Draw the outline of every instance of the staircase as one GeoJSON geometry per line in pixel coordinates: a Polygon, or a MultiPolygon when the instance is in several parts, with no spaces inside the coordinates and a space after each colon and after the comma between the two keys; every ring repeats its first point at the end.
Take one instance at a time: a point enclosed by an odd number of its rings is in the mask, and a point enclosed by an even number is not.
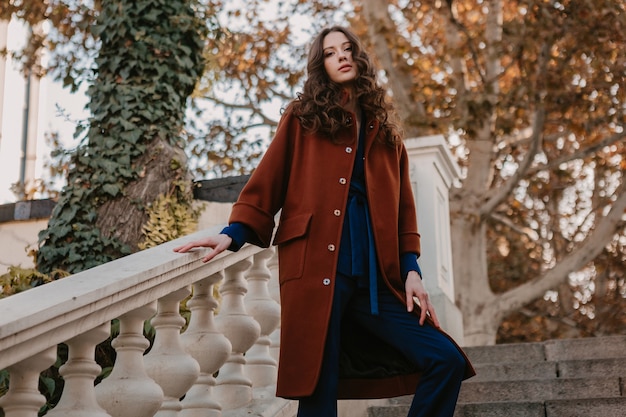
{"type": "MultiPolygon", "coordinates": [[[[540,343],[527,343],[465,348],[466,352],[476,367],[477,375],[463,383],[456,411],[454,417],[626,417],[626,335],[580,339],[552,340],[540,343]]],[[[372,407],[368,411],[368,417],[406,417],[411,400],[409,396],[390,400],[389,405],[372,407]]]]}

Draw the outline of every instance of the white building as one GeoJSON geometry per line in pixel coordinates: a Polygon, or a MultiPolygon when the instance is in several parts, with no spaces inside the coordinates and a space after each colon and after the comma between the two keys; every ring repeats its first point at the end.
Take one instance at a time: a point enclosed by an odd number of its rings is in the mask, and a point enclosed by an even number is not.
{"type": "Polygon", "coordinates": [[[10,54],[0,57],[0,205],[18,200],[11,190],[11,186],[19,181],[30,185],[35,179],[45,177],[44,164],[48,158],[50,150],[46,143],[45,134],[57,131],[65,144],[73,140],[74,122],[65,120],[59,113],[58,108],[61,108],[74,119],[85,118],[84,108],[86,101],[84,94],[71,94],[48,76],[41,79],[36,76],[26,77],[19,64],[12,59],[10,52],[18,50],[25,44],[28,36],[28,29],[19,21],[13,20],[9,22],[0,20],[0,50],[7,48],[10,54]]]}

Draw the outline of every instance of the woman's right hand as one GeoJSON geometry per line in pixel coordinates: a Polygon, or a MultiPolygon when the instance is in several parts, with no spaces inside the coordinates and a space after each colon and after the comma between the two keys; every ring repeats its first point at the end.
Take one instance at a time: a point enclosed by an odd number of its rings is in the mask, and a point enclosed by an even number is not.
{"type": "Polygon", "coordinates": [[[203,263],[206,263],[222,252],[230,247],[233,238],[225,234],[220,234],[215,236],[211,236],[187,243],[185,245],[174,248],[174,252],[185,253],[197,247],[205,247],[213,249],[208,254],[201,259],[203,263]]]}

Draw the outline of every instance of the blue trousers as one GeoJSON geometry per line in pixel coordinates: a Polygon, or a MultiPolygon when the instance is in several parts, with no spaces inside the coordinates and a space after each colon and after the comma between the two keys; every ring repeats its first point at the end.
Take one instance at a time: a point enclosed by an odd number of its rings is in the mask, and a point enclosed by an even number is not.
{"type": "Polygon", "coordinates": [[[407,417],[452,417],[454,412],[466,364],[465,360],[456,347],[443,335],[433,327],[427,324],[420,326],[416,315],[406,311],[406,305],[402,303],[381,283],[378,290],[379,315],[372,315],[370,304],[369,291],[357,288],[356,279],[338,274],[335,283],[335,290],[332,309],[321,372],[317,387],[312,396],[300,399],[297,417],[337,417],[337,392],[338,380],[341,324],[342,318],[347,315],[369,331],[376,337],[384,340],[401,352],[423,372],[418,385],[407,417]]]}

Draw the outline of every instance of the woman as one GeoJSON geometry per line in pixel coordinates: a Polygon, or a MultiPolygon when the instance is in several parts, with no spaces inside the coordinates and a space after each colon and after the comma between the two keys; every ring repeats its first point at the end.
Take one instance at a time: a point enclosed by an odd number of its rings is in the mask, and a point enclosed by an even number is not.
{"type": "Polygon", "coordinates": [[[237,250],[246,242],[265,247],[271,244],[275,214],[281,209],[280,223],[272,243],[278,245],[281,304],[281,347],[276,395],[299,400],[298,417],[337,417],[337,398],[379,398],[415,394],[408,416],[452,417],[462,380],[473,375],[474,371],[460,348],[440,330],[437,317],[423,284],[417,260],[420,244],[406,152],[397,127],[391,120],[391,106],[385,102],[385,91],[377,84],[376,71],[355,35],[344,27],[332,27],[322,31],[312,44],[307,66],[308,76],[302,93],[290,103],[283,115],[272,143],[233,207],[228,226],[218,235],[195,241],[174,250],[182,253],[196,247],[213,248],[202,260],[207,262],[226,249],[237,250]]]}

